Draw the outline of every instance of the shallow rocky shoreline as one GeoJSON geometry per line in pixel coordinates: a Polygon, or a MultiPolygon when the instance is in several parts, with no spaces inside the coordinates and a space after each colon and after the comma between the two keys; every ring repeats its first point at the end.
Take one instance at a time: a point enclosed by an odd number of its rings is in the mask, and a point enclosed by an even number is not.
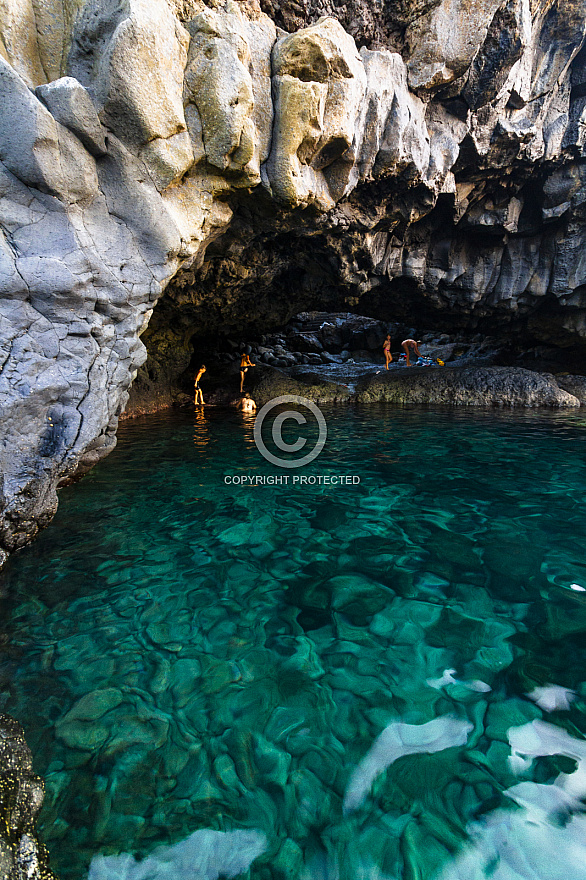
{"type": "Polygon", "coordinates": [[[400,404],[426,404],[507,407],[580,407],[580,402],[577,397],[560,388],[554,376],[535,372],[522,368],[494,367],[445,367],[436,369],[412,368],[398,374],[380,373],[359,383],[355,398],[359,403],[384,402],[400,404]]]}
{"type": "MultiPolygon", "coordinates": [[[[518,367],[471,365],[464,363],[456,366],[417,367],[395,366],[386,371],[383,367],[353,376],[344,375],[343,379],[351,378],[352,382],[327,378],[316,368],[303,370],[290,375],[277,368],[259,365],[251,376],[245,389],[259,407],[282,395],[295,395],[309,399],[318,404],[385,403],[404,406],[417,405],[500,407],[525,407],[576,408],[586,405],[586,377],[569,375],[555,376],[518,367]]],[[[225,407],[237,407],[241,398],[233,375],[232,387],[223,386],[205,395],[206,405],[225,407]]],[[[171,407],[174,403],[186,407],[193,405],[191,398],[183,394],[183,399],[163,401],[151,408],[132,409],[125,414],[126,419],[147,415],[171,407]]]]}
{"type": "MultiPolygon", "coordinates": [[[[561,371],[572,369],[581,371],[583,363],[565,359],[562,352],[545,347],[516,351],[493,337],[480,334],[468,335],[427,332],[399,323],[390,323],[346,312],[333,313],[315,311],[298,314],[277,333],[262,335],[243,342],[228,338],[215,350],[194,352],[190,369],[170,381],[154,382],[142,373],[131,390],[129,403],[122,418],[147,415],[175,405],[192,406],[190,386],[193,371],[203,362],[208,366],[202,384],[206,405],[235,406],[239,404],[240,358],[246,353],[255,365],[247,371],[244,388],[261,405],[278,396],[289,394],[304,396],[318,403],[381,402],[405,404],[503,406],[575,406],[586,401],[586,377],[561,371]],[[420,340],[420,352],[429,365],[406,367],[400,341],[410,337],[420,340]],[[391,336],[393,360],[385,371],[382,346],[388,332],[391,336]]],[[[157,366],[150,373],[157,375],[157,366]]]]}
{"type": "Polygon", "coordinates": [[[44,846],[39,843],[35,830],[35,823],[44,798],[44,781],[32,772],[32,754],[25,741],[22,727],[7,714],[0,714],[0,879],[9,880],[57,880],[48,867],[48,855],[44,846]]]}

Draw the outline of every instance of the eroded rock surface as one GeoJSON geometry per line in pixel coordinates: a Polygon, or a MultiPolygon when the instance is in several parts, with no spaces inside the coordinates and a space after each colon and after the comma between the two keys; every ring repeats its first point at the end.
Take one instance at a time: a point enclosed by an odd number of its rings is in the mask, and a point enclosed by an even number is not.
{"type": "Polygon", "coordinates": [[[327,0],[275,7],[252,0],[229,0],[207,5],[199,0],[66,0],[7,0],[0,12],[0,409],[2,419],[0,557],[26,544],[56,511],[58,481],[85,470],[111,449],[131,381],[147,355],[140,338],[163,291],[168,317],[187,352],[191,334],[286,319],[303,307],[356,307],[382,318],[429,317],[471,329],[480,325],[562,344],[583,344],[586,334],[584,115],[586,106],[585,0],[407,0],[368,6],[356,0],[339,9],[327,0]]]}
{"type": "Polygon", "coordinates": [[[400,404],[428,404],[447,405],[533,407],[539,406],[560,407],[580,407],[580,399],[561,388],[552,375],[538,373],[521,368],[497,367],[476,367],[458,368],[445,367],[437,369],[406,368],[400,372],[384,373],[362,380],[357,389],[356,399],[362,403],[385,401],[400,404]]]}
{"type": "Polygon", "coordinates": [[[35,822],[43,801],[44,793],[44,780],[32,773],[32,757],[20,725],[8,716],[0,713],[0,876],[5,880],[56,880],[48,866],[47,852],[36,836],[35,822]]]}

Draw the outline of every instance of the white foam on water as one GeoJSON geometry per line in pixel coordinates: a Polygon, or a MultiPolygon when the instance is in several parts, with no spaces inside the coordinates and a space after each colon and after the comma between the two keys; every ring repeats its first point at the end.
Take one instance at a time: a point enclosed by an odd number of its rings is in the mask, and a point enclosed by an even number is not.
{"type": "Polygon", "coordinates": [[[426,679],[426,683],[431,687],[438,690],[449,684],[457,684],[458,682],[454,675],[457,669],[451,668],[449,669],[445,669],[441,677],[436,679],[426,679]]]}
{"type": "Polygon", "coordinates": [[[548,684],[542,687],[537,687],[525,696],[534,701],[537,705],[545,711],[549,712],[557,710],[569,710],[572,702],[576,699],[577,695],[573,690],[556,685],[548,684]]]}
{"type": "Polygon", "coordinates": [[[217,880],[221,878],[234,878],[246,871],[255,859],[268,848],[267,836],[257,831],[237,830],[225,832],[208,829],[199,829],[184,840],[173,845],[156,847],[145,859],[138,861],[130,854],[107,856],[98,855],[92,859],[87,880],[217,880]]]}
{"type": "Polygon", "coordinates": [[[486,693],[491,691],[491,687],[480,680],[464,681],[454,678],[456,670],[452,668],[445,670],[440,678],[434,679],[426,679],[426,683],[431,687],[438,690],[451,684],[459,685],[476,692],[486,693]]]}
{"type": "MultiPolygon", "coordinates": [[[[558,780],[562,781],[586,772],[586,741],[576,739],[563,729],[544,721],[537,719],[525,725],[509,729],[508,736],[512,754],[509,759],[509,764],[513,772],[520,772],[529,768],[535,757],[548,756],[559,754],[575,759],[578,763],[578,768],[573,774],[561,774],[558,780]]],[[[586,787],[584,792],[586,796],[586,787]]]]}
{"type": "Polygon", "coordinates": [[[517,772],[527,771],[535,757],[562,754],[576,760],[578,765],[574,773],[560,773],[552,784],[541,784],[525,781],[513,786],[504,792],[520,809],[508,810],[500,808],[488,814],[483,820],[467,827],[473,842],[440,872],[435,880],[504,880],[586,880],[586,818],[582,801],[586,794],[586,742],[573,737],[565,731],[546,722],[536,720],[520,727],[510,729],[508,735],[512,750],[510,764],[517,772]]]}
{"type": "Polygon", "coordinates": [[[376,777],[400,757],[410,754],[437,752],[451,747],[464,745],[473,726],[469,721],[449,716],[442,716],[421,725],[413,725],[400,722],[394,722],[387,726],[376,739],[366,756],[361,760],[351,776],[344,798],[343,807],[345,813],[355,810],[363,803],[376,777]]]}
{"type": "Polygon", "coordinates": [[[575,816],[562,828],[547,821],[538,819],[529,811],[510,811],[499,809],[490,814],[484,822],[471,827],[470,831],[474,842],[443,869],[434,880],[484,880],[488,877],[492,880],[586,880],[586,817],[575,816]]]}

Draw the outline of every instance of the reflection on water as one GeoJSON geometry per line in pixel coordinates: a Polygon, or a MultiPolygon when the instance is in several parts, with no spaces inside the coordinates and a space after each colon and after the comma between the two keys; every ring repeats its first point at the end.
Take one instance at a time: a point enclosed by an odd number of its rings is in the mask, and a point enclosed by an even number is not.
{"type": "Polygon", "coordinates": [[[586,880],[586,754],[585,731],[586,529],[583,419],[576,415],[373,409],[326,412],[329,444],[305,474],[359,474],[357,485],[226,486],[224,476],[275,473],[254,447],[252,416],[201,409],[191,418],[147,419],[123,426],[118,449],[80,484],[63,491],[56,523],[11,563],[3,577],[0,707],[21,721],[48,789],[40,827],[61,878],[203,880],[240,876],[256,880],[433,880],[586,880]]]}

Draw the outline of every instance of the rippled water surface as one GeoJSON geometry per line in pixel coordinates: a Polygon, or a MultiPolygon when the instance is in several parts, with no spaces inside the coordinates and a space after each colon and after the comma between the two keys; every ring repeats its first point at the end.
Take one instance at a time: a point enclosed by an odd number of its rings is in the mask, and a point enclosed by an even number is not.
{"type": "Polygon", "coordinates": [[[0,705],[22,723],[48,790],[39,826],[62,880],[212,880],[243,875],[251,880],[586,880],[586,419],[582,415],[408,410],[372,407],[325,412],[330,439],[318,460],[290,477],[288,486],[227,486],[225,477],[285,474],[263,460],[253,444],[251,418],[207,410],[204,414],[149,419],[122,426],[118,449],[78,485],[64,489],[55,523],[2,574],[0,705]],[[361,479],[350,486],[292,484],[293,476],[353,475],[361,479]]]}

